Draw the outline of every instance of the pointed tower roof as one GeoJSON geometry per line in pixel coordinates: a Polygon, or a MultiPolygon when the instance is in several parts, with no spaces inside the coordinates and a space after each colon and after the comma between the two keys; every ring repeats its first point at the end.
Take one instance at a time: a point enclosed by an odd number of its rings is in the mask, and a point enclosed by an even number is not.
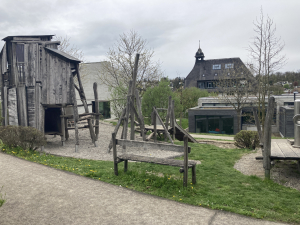
{"type": "Polygon", "coordinates": [[[199,42],[199,48],[195,55],[195,58],[198,60],[200,57],[202,61],[203,59],[204,61],[204,57],[205,57],[203,52],[201,48],[200,47],[200,39],[199,42]]]}

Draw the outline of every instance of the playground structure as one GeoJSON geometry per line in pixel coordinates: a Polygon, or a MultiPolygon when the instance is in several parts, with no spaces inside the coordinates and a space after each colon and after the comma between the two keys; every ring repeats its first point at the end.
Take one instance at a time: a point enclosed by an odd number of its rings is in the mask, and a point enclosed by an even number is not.
{"type": "Polygon", "coordinates": [[[1,92],[3,125],[28,126],[34,127],[45,134],[60,135],[63,146],[68,137],[67,119],[73,119],[76,139],[75,151],[77,151],[79,143],[77,122],[86,118],[92,141],[96,147],[97,135],[97,122],[94,130],[92,119],[96,115],[96,122],[99,118],[99,112],[90,113],[87,104],[80,76],[79,65],[81,61],[63,52],[58,50],[59,41],[51,41],[53,35],[34,35],[26,36],[22,36],[9,36],[3,39],[5,43],[0,55],[0,80],[1,92]],[[78,116],[77,101],[76,103],[75,89],[77,90],[86,112],[78,116]],[[73,109],[72,115],[66,113],[69,107],[73,109]]]}

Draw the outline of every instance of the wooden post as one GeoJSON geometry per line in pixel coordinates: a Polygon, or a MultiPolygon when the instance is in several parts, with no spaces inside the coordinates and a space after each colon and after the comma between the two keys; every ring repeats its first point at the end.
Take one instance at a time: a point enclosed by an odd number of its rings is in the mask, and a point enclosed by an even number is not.
{"type": "Polygon", "coordinates": [[[188,179],[188,137],[185,135],[183,139],[184,139],[184,171],[183,186],[186,187],[187,187],[188,179]]]}
{"type": "Polygon", "coordinates": [[[127,172],[128,168],[128,160],[124,160],[124,172],[127,172]]]}
{"type": "Polygon", "coordinates": [[[118,175],[118,168],[117,157],[116,142],[116,133],[112,133],[112,138],[113,154],[114,170],[115,175],[119,176],[118,175]]]}
{"type": "MultiPolygon", "coordinates": [[[[133,83],[132,82],[131,95],[131,100],[134,107],[134,101],[135,89],[137,76],[138,68],[139,54],[136,54],[134,68],[132,79],[133,83]]],[[[135,125],[134,121],[135,119],[134,114],[131,108],[131,130],[130,139],[133,140],[135,139],[135,125]]]]}
{"type": "Polygon", "coordinates": [[[268,103],[268,107],[265,121],[264,132],[264,139],[263,158],[263,166],[265,170],[265,178],[270,179],[270,175],[271,163],[270,159],[271,151],[271,140],[272,130],[271,128],[274,111],[275,101],[274,97],[270,97],[268,103]]]}
{"type": "MultiPolygon", "coordinates": [[[[118,131],[121,124],[124,119],[122,118],[124,118],[126,111],[126,107],[125,110],[124,108],[120,118],[119,119],[117,124],[114,130],[114,132],[116,135],[118,131]]],[[[111,139],[108,149],[107,153],[108,152],[109,154],[111,147],[112,149],[113,142],[112,144],[112,139],[111,139]]],[[[120,138],[123,139],[123,137],[120,138]]]]}
{"type": "Polygon", "coordinates": [[[165,126],[157,111],[155,107],[153,107],[153,111],[155,116],[154,115],[155,119],[157,117],[162,125],[164,129],[166,137],[167,136],[168,137],[172,144],[174,144],[174,143],[171,137],[168,132],[168,131],[165,126]]]}
{"type": "Polygon", "coordinates": [[[170,105],[172,105],[171,110],[172,108],[171,114],[172,112],[172,117],[173,123],[172,121],[173,135],[173,140],[175,141],[176,128],[175,125],[176,120],[175,115],[175,107],[174,100],[172,100],[172,104],[170,105]]]}
{"type": "Polygon", "coordinates": [[[156,119],[156,115],[154,111],[153,109],[152,116],[154,128],[154,142],[157,142],[157,130],[156,119]]]}
{"type": "MultiPolygon", "coordinates": [[[[61,138],[62,146],[65,146],[65,117],[61,117],[61,127],[62,133],[61,138]]],[[[61,115],[62,115],[66,114],[64,113],[64,109],[62,106],[61,111],[61,115]]]]}
{"type": "MultiPolygon", "coordinates": [[[[95,99],[95,113],[99,114],[97,113],[99,113],[99,106],[98,97],[97,84],[98,83],[94,82],[93,87],[95,99]]],[[[99,132],[99,116],[100,115],[96,115],[96,121],[95,126],[96,124],[95,131],[95,137],[96,141],[98,140],[99,132]]]]}
{"type": "Polygon", "coordinates": [[[257,107],[253,107],[253,113],[255,121],[255,125],[256,124],[259,137],[260,143],[263,144],[263,137],[262,133],[259,119],[257,113],[257,107]]]}
{"type": "Polygon", "coordinates": [[[27,107],[26,88],[24,84],[19,84],[17,88],[16,89],[17,96],[18,120],[20,126],[28,126],[27,115],[27,107]]]}
{"type": "Polygon", "coordinates": [[[141,105],[141,101],[138,90],[135,91],[136,100],[137,108],[140,120],[140,124],[141,134],[144,142],[146,139],[145,132],[145,128],[144,119],[142,113],[141,105]]]}
{"type": "MultiPolygon", "coordinates": [[[[130,107],[130,103],[129,99],[132,97],[130,96],[132,85],[133,85],[133,81],[131,79],[129,82],[129,87],[127,99],[126,112],[125,118],[124,121],[123,130],[124,134],[123,139],[127,139],[128,124],[129,118],[130,107]]],[[[123,148],[123,152],[126,148],[126,147],[124,144],[123,148]]]]}
{"type": "Polygon", "coordinates": [[[74,120],[75,136],[76,143],[75,144],[75,152],[78,152],[79,142],[78,127],[77,123],[79,119],[78,113],[77,102],[75,92],[75,87],[73,77],[73,76],[71,73],[70,79],[70,83],[71,89],[70,93],[71,97],[71,100],[73,104],[73,116],[74,120]]]}
{"type": "MultiPolygon", "coordinates": [[[[171,108],[171,104],[172,98],[173,97],[169,96],[168,101],[167,115],[166,118],[166,128],[168,131],[170,116],[171,108]]],[[[165,136],[165,141],[167,138],[167,136],[165,136]]]]}

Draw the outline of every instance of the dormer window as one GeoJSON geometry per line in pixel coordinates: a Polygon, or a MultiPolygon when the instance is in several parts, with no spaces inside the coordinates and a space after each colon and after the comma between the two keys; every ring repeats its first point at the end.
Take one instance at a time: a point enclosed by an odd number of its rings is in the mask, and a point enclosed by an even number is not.
{"type": "Polygon", "coordinates": [[[221,69],[221,64],[215,64],[215,66],[214,64],[212,69],[215,70],[221,69]]]}
{"type": "Polygon", "coordinates": [[[234,64],[232,63],[228,64],[225,64],[225,69],[228,69],[233,68],[234,64]]]}

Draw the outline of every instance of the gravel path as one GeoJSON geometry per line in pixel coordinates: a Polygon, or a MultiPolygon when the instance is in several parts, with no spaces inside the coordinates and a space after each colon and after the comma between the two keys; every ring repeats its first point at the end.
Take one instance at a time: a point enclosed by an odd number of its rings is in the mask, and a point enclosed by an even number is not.
{"type": "MultiPolygon", "coordinates": [[[[271,179],[278,184],[282,185],[296,189],[300,191],[300,173],[297,168],[297,162],[289,160],[277,160],[271,170],[271,179]]],[[[264,178],[263,160],[256,160],[255,157],[262,156],[262,150],[257,150],[252,153],[244,155],[241,159],[237,161],[234,167],[236,169],[242,173],[246,175],[255,175],[261,178],[264,178]]]]}
{"type": "MultiPolygon", "coordinates": [[[[44,149],[44,152],[56,155],[78,158],[112,161],[113,159],[112,151],[109,153],[107,153],[108,146],[111,139],[111,135],[113,132],[115,127],[112,124],[104,122],[100,122],[98,144],[97,142],[97,147],[94,147],[90,137],[89,130],[87,129],[80,129],[79,132],[79,152],[75,152],[75,134],[74,130],[69,130],[69,140],[65,142],[65,146],[61,146],[61,140],[60,136],[54,136],[50,135],[46,136],[47,138],[47,144],[44,149]]],[[[135,148],[127,148],[126,153],[130,153],[145,156],[149,156],[161,158],[173,158],[184,155],[182,153],[175,152],[169,151],[164,151],[156,149],[146,150],[142,150],[135,148]]],[[[117,152],[122,154],[122,147],[117,145],[117,152]]],[[[117,134],[117,138],[120,138],[121,134],[121,128],[117,134]]],[[[136,140],[143,140],[138,134],[136,136],[136,140]]],[[[130,137],[130,131],[128,128],[128,137],[130,137]]]]}

